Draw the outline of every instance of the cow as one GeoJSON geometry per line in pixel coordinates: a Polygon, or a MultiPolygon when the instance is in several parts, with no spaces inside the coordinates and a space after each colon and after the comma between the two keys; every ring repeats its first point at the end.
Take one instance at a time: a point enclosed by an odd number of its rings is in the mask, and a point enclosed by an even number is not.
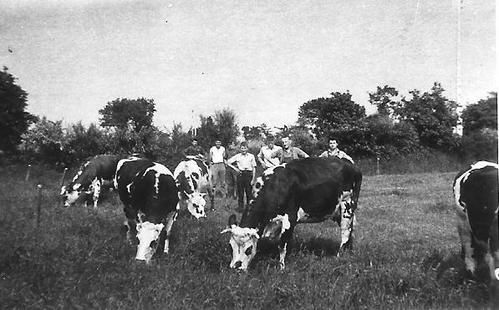
{"type": "MultiPolygon", "coordinates": [[[[97,155],[86,162],[82,165],[70,183],[66,186],[62,186],[60,195],[62,196],[64,206],[68,207],[75,203],[83,194],[86,196],[91,196],[94,208],[97,208],[102,188],[106,186],[111,187],[113,179],[120,156],[114,155],[97,155]]],[[[86,207],[89,199],[85,199],[85,205],[86,207]]]]}
{"type": "Polygon", "coordinates": [[[498,228],[498,213],[499,199],[498,188],[499,166],[495,163],[484,161],[478,161],[456,175],[453,184],[453,191],[456,205],[457,219],[457,226],[461,244],[461,254],[464,259],[466,269],[472,276],[476,275],[477,267],[483,264],[487,266],[490,276],[490,286],[499,289],[499,251],[498,228]]]}
{"type": "Polygon", "coordinates": [[[229,217],[229,227],[221,233],[231,232],[230,244],[233,250],[233,256],[229,267],[246,270],[256,253],[257,243],[260,237],[278,243],[279,251],[279,268],[284,269],[287,246],[292,236],[295,226],[299,223],[315,223],[330,219],[335,221],[341,226],[341,242],[339,253],[352,248],[353,238],[354,212],[357,207],[362,180],[362,174],[358,168],[350,163],[334,158],[307,158],[292,161],[285,166],[279,173],[275,173],[266,181],[257,198],[246,210],[239,225],[235,221],[235,216],[229,217]]]}
{"type": "Polygon", "coordinates": [[[254,198],[255,200],[259,193],[265,182],[266,181],[275,173],[279,173],[286,165],[286,163],[285,163],[272,167],[270,167],[264,170],[261,176],[257,177],[253,185],[252,186],[252,192],[253,200],[254,198]]]}
{"type": "Polygon", "coordinates": [[[209,170],[208,167],[204,161],[199,159],[189,159],[180,162],[174,170],[174,177],[176,181],[179,192],[180,203],[181,207],[187,206],[188,211],[196,218],[206,217],[205,210],[206,201],[204,196],[209,195],[211,206],[211,210],[214,210],[214,197],[210,180],[209,170]]]}
{"type": "Polygon", "coordinates": [[[119,161],[114,179],[120,198],[124,205],[124,212],[126,217],[127,235],[128,242],[132,244],[135,236],[138,240],[137,250],[135,259],[149,263],[159,248],[160,242],[165,236],[163,253],[169,253],[169,242],[172,226],[176,219],[179,206],[178,190],[173,175],[169,169],[162,165],[149,160],[136,157],[132,157],[119,161]]]}

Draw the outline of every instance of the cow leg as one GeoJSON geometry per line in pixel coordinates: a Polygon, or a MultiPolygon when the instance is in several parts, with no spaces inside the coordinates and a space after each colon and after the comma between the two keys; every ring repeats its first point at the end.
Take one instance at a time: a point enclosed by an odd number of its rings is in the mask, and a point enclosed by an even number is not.
{"type": "Polygon", "coordinates": [[[291,224],[291,227],[285,231],[283,233],[278,247],[279,251],[279,269],[284,271],[285,267],[285,259],[287,252],[287,248],[290,241],[292,237],[295,225],[296,225],[296,219],[294,219],[294,224],[291,224]]]}
{"type": "Polygon", "coordinates": [[[164,253],[168,254],[169,250],[169,241],[173,224],[175,222],[177,215],[177,211],[172,211],[174,212],[169,213],[166,219],[166,227],[165,225],[166,235],[164,247],[164,253]]]}
{"type": "Polygon", "coordinates": [[[349,194],[346,199],[340,198],[341,221],[340,225],[341,235],[341,242],[339,250],[336,256],[338,256],[346,249],[352,249],[354,236],[353,231],[353,226],[355,219],[354,210],[354,206],[349,194]]]}
{"type": "Polygon", "coordinates": [[[127,241],[132,245],[136,236],[136,227],[137,221],[136,223],[137,213],[129,206],[125,206],[124,211],[127,219],[125,222],[126,227],[127,225],[127,230],[126,237],[127,241]]]}
{"type": "Polygon", "coordinates": [[[100,196],[102,185],[102,184],[101,180],[97,179],[96,178],[92,184],[93,186],[93,205],[96,210],[98,202],[100,196]]]}
{"type": "Polygon", "coordinates": [[[466,270],[472,274],[474,274],[476,268],[476,264],[473,258],[472,235],[471,228],[468,221],[468,215],[462,208],[456,211],[458,216],[457,223],[458,233],[460,238],[461,244],[461,254],[465,262],[466,270]]]}

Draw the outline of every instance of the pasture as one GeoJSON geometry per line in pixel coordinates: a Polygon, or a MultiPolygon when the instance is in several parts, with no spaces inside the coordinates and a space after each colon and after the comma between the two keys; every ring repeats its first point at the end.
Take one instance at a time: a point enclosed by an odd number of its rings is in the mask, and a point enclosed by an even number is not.
{"type": "Polygon", "coordinates": [[[247,273],[238,272],[228,268],[231,257],[228,235],[220,234],[237,205],[235,200],[215,198],[216,211],[207,211],[207,219],[195,220],[184,209],[173,228],[173,238],[170,245],[171,253],[157,258],[150,266],[134,261],[135,248],[125,242],[122,205],[115,193],[107,194],[97,210],[79,205],[66,209],[60,205],[58,196],[61,173],[33,167],[29,181],[25,182],[25,167],[0,167],[0,237],[2,248],[0,255],[0,304],[2,308],[24,308],[189,309],[437,309],[482,308],[487,306],[488,292],[486,284],[466,279],[463,264],[459,257],[460,246],[455,225],[451,184],[456,173],[429,173],[402,175],[365,176],[359,201],[354,251],[337,258],[336,253],[340,239],[338,226],[332,222],[299,225],[287,256],[285,272],[277,270],[277,250],[264,244],[247,273]],[[43,184],[40,226],[36,227],[37,211],[37,184],[43,184]]]}

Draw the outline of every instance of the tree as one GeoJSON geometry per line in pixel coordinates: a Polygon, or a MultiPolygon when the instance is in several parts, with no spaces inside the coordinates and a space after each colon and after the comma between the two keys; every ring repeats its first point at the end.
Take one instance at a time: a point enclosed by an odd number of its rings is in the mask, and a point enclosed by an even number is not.
{"type": "Polygon", "coordinates": [[[67,158],[67,154],[64,148],[66,144],[66,135],[62,126],[62,121],[58,121],[54,122],[49,120],[44,116],[42,119],[38,121],[28,130],[22,135],[23,144],[22,147],[24,152],[30,159],[51,164],[66,163],[67,158]]]}
{"type": "Polygon", "coordinates": [[[235,112],[230,109],[226,108],[224,109],[215,111],[215,123],[217,128],[218,134],[218,138],[222,143],[224,145],[228,145],[232,142],[235,142],[237,137],[239,134],[239,128],[237,124],[237,118],[235,112]]]}
{"type": "Polygon", "coordinates": [[[453,101],[451,101],[443,96],[444,90],[439,83],[435,82],[430,92],[425,92],[422,94],[417,89],[409,92],[413,97],[409,99],[403,98],[400,107],[393,113],[401,120],[409,123],[413,125],[418,135],[421,145],[446,152],[455,149],[458,143],[458,139],[453,132],[458,123],[457,104],[453,101]]]}
{"type": "Polygon", "coordinates": [[[98,154],[102,154],[112,150],[105,132],[97,127],[97,125],[92,123],[87,129],[80,121],[70,127],[66,136],[67,144],[66,148],[72,156],[74,161],[79,162],[91,156],[94,156],[98,154]]]}
{"type": "Polygon", "coordinates": [[[487,99],[478,100],[478,103],[469,105],[463,110],[462,115],[463,135],[465,136],[471,134],[472,132],[486,128],[493,129],[497,130],[498,123],[497,122],[497,93],[493,91],[487,99]]]}
{"type": "Polygon", "coordinates": [[[107,103],[103,109],[99,110],[99,114],[101,115],[100,124],[103,127],[113,127],[117,129],[123,130],[127,129],[138,133],[145,127],[151,127],[152,125],[155,108],[154,100],[152,99],[139,98],[134,100],[124,98],[119,100],[119,98],[115,100],[107,103]]]}
{"type": "Polygon", "coordinates": [[[217,137],[218,133],[217,127],[214,122],[212,116],[206,117],[200,114],[200,126],[197,131],[197,137],[200,146],[202,146],[205,150],[208,149],[217,137]]]}
{"type": "Polygon", "coordinates": [[[497,93],[490,93],[491,96],[486,99],[479,100],[478,103],[467,106],[463,111],[462,116],[463,129],[462,146],[462,153],[467,159],[472,160],[484,159],[486,160],[497,161],[498,130],[497,129],[497,93]]]}
{"type": "Polygon", "coordinates": [[[21,87],[16,84],[16,78],[9,73],[7,68],[5,66],[0,73],[0,132],[2,133],[0,136],[0,150],[13,153],[21,142],[21,136],[27,131],[30,124],[37,120],[35,116],[25,111],[27,107],[27,94],[21,87]]]}
{"type": "Polygon", "coordinates": [[[333,92],[329,98],[320,98],[309,101],[301,105],[298,112],[298,124],[304,126],[310,127],[316,135],[318,139],[326,138],[335,131],[343,131],[353,127],[357,127],[360,120],[366,116],[365,112],[365,108],[355,103],[351,98],[351,94],[345,93],[333,92]]]}
{"type": "Polygon", "coordinates": [[[397,108],[401,103],[393,99],[399,95],[398,91],[394,88],[386,85],[382,88],[378,86],[376,92],[372,93],[369,93],[369,102],[377,107],[378,113],[379,115],[388,116],[392,116],[397,108]]]}

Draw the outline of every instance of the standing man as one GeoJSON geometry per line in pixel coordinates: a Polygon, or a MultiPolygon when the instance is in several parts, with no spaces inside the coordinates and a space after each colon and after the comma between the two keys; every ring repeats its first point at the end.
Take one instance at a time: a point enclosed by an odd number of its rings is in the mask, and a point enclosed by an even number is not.
{"type": "Polygon", "coordinates": [[[274,145],[274,137],[268,136],[266,141],[267,145],[262,146],[259,153],[258,152],[257,158],[264,170],[279,165],[282,157],[282,147],[274,145]]]}
{"type": "Polygon", "coordinates": [[[242,212],[244,211],[244,196],[246,196],[246,203],[247,205],[252,198],[252,186],[255,180],[256,168],[256,163],[255,156],[248,152],[248,147],[246,142],[242,142],[240,148],[241,152],[231,157],[227,162],[228,166],[235,170],[237,174],[237,185],[238,207],[237,211],[242,212]]]}
{"type": "Polygon", "coordinates": [[[221,144],[221,140],[216,140],[215,145],[210,148],[208,161],[209,161],[211,173],[211,179],[214,191],[214,196],[217,196],[217,191],[222,197],[225,193],[225,177],[226,171],[225,164],[227,156],[225,148],[221,144]]]}
{"type": "Polygon", "coordinates": [[[328,149],[319,155],[319,157],[329,157],[333,156],[337,157],[341,159],[345,159],[349,161],[353,164],[354,162],[352,158],[342,150],[338,149],[338,144],[336,140],[334,139],[329,139],[329,145],[328,149]]]}
{"type": "Polygon", "coordinates": [[[282,138],[282,139],[284,147],[283,148],[283,152],[281,163],[288,163],[293,160],[296,159],[301,158],[305,158],[309,157],[309,155],[299,148],[297,147],[292,146],[292,142],[290,138],[288,137],[287,137],[282,138]]]}

